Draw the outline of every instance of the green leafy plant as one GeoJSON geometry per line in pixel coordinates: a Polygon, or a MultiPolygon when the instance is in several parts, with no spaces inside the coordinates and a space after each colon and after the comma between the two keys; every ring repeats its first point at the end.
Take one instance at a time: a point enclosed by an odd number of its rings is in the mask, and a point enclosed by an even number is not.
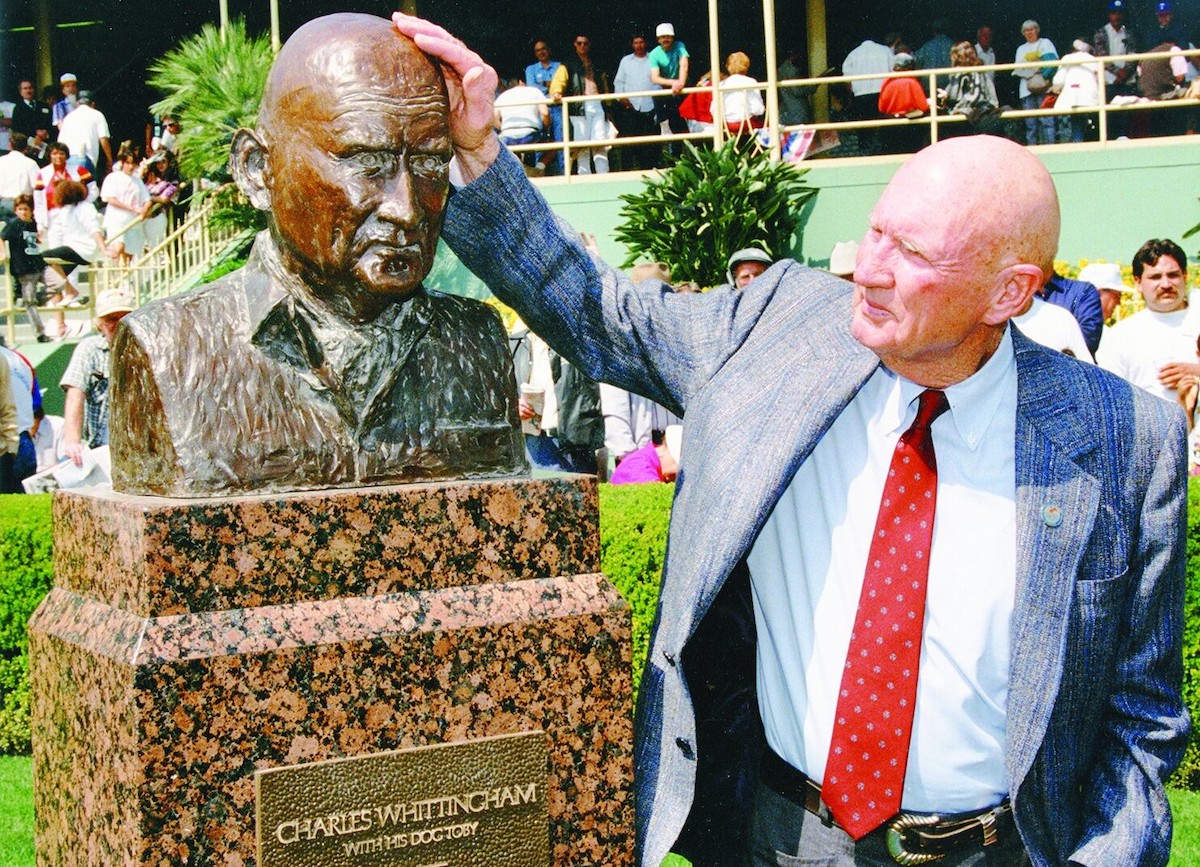
{"type": "MultiPolygon", "coordinates": [[[[239,128],[251,128],[255,125],[273,56],[269,36],[249,36],[243,19],[231,21],[223,36],[217,26],[208,24],[151,65],[149,83],[164,95],[151,109],[156,115],[171,115],[182,123],[178,138],[181,171],[189,178],[202,178],[221,184],[230,181],[229,156],[233,136],[239,128]]],[[[213,220],[244,228],[260,229],[266,227],[266,215],[239,198],[231,186],[217,192],[222,199],[213,220]]]]}
{"type": "Polygon", "coordinates": [[[646,180],[644,190],[624,196],[616,238],[630,250],[624,268],[643,260],[667,262],[675,282],[693,281],[705,287],[723,284],[728,256],[741,249],[755,245],[777,259],[794,249],[795,237],[801,225],[803,207],[819,190],[803,181],[808,169],[798,169],[790,163],[772,162],[769,156],[732,139],[718,150],[701,150],[687,143],[684,153],[672,168],[646,180]]]}

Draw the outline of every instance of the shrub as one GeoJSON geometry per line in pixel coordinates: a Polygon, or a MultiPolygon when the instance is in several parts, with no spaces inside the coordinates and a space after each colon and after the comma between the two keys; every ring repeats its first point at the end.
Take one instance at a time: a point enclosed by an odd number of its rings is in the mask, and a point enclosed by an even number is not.
{"type": "Polygon", "coordinates": [[[701,150],[685,142],[685,152],[671,169],[647,179],[643,191],[622,196],[621,223],[614,236],[630,250],[623,268],[642,260],[667,262],[675,283],[694,281],[704,288],[723,284],[729,255],[746,247],[759,247],[776,260],[792,252],[804,205],[819,192],[802,179],[809,169],[798,169],[790,163],[772,162],[767,154],[759,153],[732,139],[719,150],[701,150]]]}
{"type": "Polygon", "coordinates": [[[668,526],[674,485],[643,484],[639,485],[600,485],[601,564],[603,572],[615,585],[632,608],[633,628],[632,644],[633,680],[635,695],[648,652],[649,636],[655,613],[660,579],[665,555],[668,526]]]}
{"type": "MultiPolygon", "coordinates": [[[[1200,479],[1192,479],[1189,484],[1188,495],[1187,571],[1188,577],[1184,609],[1184,674],[1183,695],[1185,703],[1191,712],[1194,730],[1200,726],[1200,479]]],[[[1200,792],[1200,739],[1194,732],[1183,760],[1173,779],[1175,786],[1200,792]]]]}
{"type": "Polygon", "coordinates": [[[0,754],[27,754],[30,748],[28,664],[26,626],[30,616],[52,584],[50,495],[0,495],[0,591],[0,754]]]}

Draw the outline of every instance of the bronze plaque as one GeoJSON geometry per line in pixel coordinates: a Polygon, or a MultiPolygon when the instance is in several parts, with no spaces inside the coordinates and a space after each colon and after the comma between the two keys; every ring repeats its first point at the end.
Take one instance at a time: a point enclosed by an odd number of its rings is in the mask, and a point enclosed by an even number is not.
{"type": "Polygon", "coordinates": [[[358,867],[363,864],[405,867],[544,867],[549,864],[549,828],[545,788],[548,776],[546,735],[536,731],[258,771],[255,775],[258,867],[358,867]]]}

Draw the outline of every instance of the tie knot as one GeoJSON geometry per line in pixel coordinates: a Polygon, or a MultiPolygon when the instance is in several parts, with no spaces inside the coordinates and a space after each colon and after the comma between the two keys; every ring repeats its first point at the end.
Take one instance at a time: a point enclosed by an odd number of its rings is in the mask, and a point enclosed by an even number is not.
{"type": "Polygon", "coordinates": [[[950,407],[946,395],[942,390],[928,389],[919,394],[919,404],[916,416],[911,429],[928,429],[932,422],[950,407]]]}

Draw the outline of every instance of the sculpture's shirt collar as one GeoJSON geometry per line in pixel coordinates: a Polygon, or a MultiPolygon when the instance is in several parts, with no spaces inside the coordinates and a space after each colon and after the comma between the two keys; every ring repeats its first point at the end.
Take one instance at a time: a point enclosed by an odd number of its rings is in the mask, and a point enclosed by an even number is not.
{"type": "Polygon", "coordinates": [[[327,310],[304,284],[285,268],[273,240],[265,230],[257,237],[246,270],[269,275],[262,292],[246,293],[250,341],[268,356],[292,366],[317,391],[333,402],[347,424],[356,427],[367,417],[374,398],[386,391],[415,345],[430,327],[432,308],[429,297],[422,291],[403,302],[388,306],[372,323],[349,323],[327,310]]]}

